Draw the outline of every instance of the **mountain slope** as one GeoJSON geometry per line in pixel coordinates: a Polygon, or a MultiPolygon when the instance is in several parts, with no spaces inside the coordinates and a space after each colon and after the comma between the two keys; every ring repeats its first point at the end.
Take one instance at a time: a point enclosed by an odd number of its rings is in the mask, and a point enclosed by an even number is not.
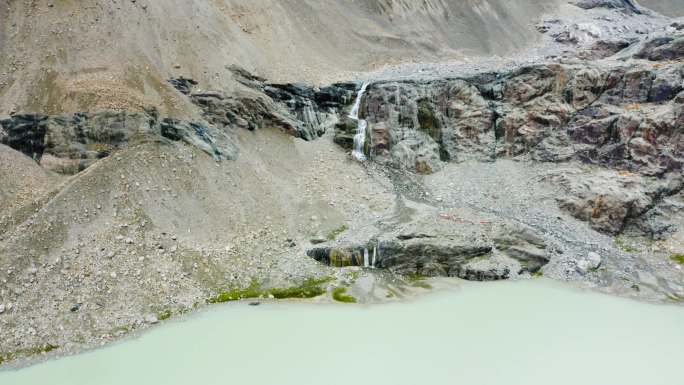
{"type": "Polygon", "coordinates": [[[170,92],[165,81],[181,75],[199,80],[201,85],[229,89],[234,85],[225,70],[226,65],[237,64],[276,81],[289,80],[323,82],[342,77],[345,72],[366,70],[374,66],[405,59],[436,60],[463,55],[495,54],[502,55],[527,46],[539,37],[533,27],[534,21],[562,1],[522,0],[513,2],[502,0],[479,0],[457,1],[433,0],[418,2],[383,0],[294,0],[130,1],[98,1],[90,2],[33,0],[29,1],[1,0],[0,5],[6,21],[0,33],[0,47],[4,46],[0,60],[0,114],[14,110],[55,113],[109,108],[138,109],[144,105],[160,105],[165,112],[183,114],[189,109],[170,92]]]}

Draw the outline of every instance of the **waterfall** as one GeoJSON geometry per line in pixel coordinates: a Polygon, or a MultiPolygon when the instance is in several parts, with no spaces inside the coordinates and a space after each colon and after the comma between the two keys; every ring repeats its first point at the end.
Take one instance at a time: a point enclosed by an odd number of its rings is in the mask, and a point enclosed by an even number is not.
{"type": "Polygon", "coordinates": [[[364,267],[370,267],[369,256],[369,252],[368,248],[364,248],[364,267]]]}
{"type": "Polygon", "coordinates": [[[371,267],[374,268],[376,267],[376,261],[377,251],[377,247],[376,245],[373,249],[373,253],[372,258],[371,267]]]}
{"type": "Polygon", "coordinates": [[[356,134],[354,137],[354,145],[352,155],[359,161],[364,161],[366,158],[364,149],[366,140],[367,121],[359,118],[359,112],[363,96],[368,88],[369,84],[368,82],[364,82],[358,94],[354,105],[348,117],[357,121],[357,129],[356,134]]]}

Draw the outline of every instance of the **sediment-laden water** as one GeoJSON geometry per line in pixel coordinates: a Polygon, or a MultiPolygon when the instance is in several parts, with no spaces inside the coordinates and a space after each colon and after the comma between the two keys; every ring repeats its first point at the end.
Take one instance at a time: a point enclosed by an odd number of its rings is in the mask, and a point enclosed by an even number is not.
{"type": "Polygon", "coordinates": [[[434,293],[413,302],[372,306],[281,303],[251,307],[244,303],[221,305],[182,321],[171,322],[135,338],[89,353],[48,362],[17,371],[0,372],[0,383],[17,385],[192,384],[210,385],[215,384],[374,384],[408,385],[427,384],[545,384],[571,384],[670,385],[682,383],[684,351],[684,307],[653,305],[569,288],[558,283],[538,279],[533,281],[490,283],[465,283],[461,288],[434,293]]]}

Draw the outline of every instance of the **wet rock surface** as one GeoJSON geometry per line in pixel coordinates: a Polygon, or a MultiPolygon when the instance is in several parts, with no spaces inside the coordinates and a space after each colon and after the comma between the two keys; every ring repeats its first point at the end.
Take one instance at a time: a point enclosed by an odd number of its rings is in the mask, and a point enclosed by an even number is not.
{"type": "Polygon", "coordinates": [[[309,86],[301,84],[270,84],[264,79],[254,75],[238,67],[231,67],[230,70],[237,81],[247,88],[233,95],[215,91],[192,92],[192,85],[188,86],[187,81],[175,86],[180,92],[188,94],[192,103],[201,108],[207,121],[223,129],[236,128],[252,130],[266,126],[274,126],[293,136],[307,140],[312,140],[321,136],[336,122],[339,109],[349,104],[357,87],[355,83],[336,84],[316,90],[309,86]]]}

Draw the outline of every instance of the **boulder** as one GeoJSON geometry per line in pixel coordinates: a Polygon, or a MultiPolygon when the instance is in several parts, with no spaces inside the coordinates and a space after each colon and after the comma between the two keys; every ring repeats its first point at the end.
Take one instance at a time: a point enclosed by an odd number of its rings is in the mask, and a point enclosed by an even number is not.
{"type": "Polygon", "coordinates": [[[491,257],[485,257],[483,258],[475,258],[458,267],[457,272],[457,277],[471,281],[495,281],[509,279],[512,275],[517,273],[521,268],[514,260],[491,257]]]}
{"type": "Polygon", "coordinates": [[[599,254],[594,252],[589,252],[587,256],[576,261],[577,271],[582,274],[586,274],[590,272],[594,271],[600,267],[602,262],[602,258],[599,254]]]}
{"type": "Polygon", "coordinates": [[[520,225],[515,227],[509,226],[503,226],[497,227],[494,237],[494,242],[497,251],[505,255],[510,259],[518,262],[519,268],[516,272],[520,271],[535,272],[539,271],[542,267],[549,263],[550,259],[547,250],[547,245],[543,238],[537,234],[534,230],[528,227],[520,225]]]}

